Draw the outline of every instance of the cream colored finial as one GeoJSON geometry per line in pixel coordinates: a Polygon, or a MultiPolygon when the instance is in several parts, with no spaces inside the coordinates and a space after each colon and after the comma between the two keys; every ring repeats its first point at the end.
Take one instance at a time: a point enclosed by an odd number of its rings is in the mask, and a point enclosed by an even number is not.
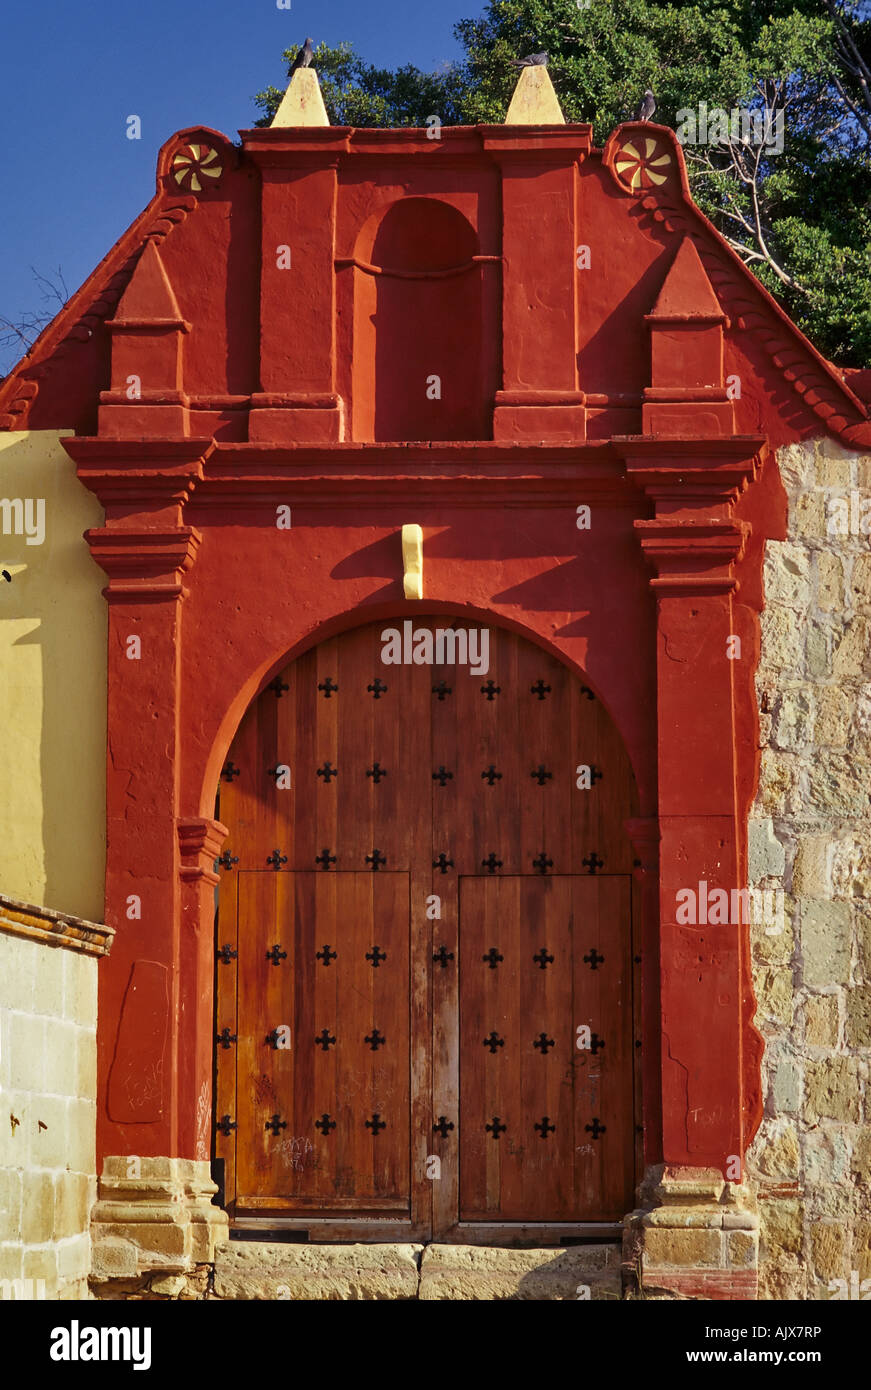
{"type": "Polygon", "coordinates": [[[280,105],[271,123],[272,127],[296,128],[303,127],[328,127],[330,122],[323,100],[316,71],[312,68],[299,68],[293,75],[280,105]]]}
{"type": "Polygon", "coordinates": [[[565,118],[546,67],[542,65],[523,67],[505,119],[505,125],[546,125],[565,124],[565,118]]]}
{"type": "Polygon", "coordinates": [[[404,573],[404,597],[410,600],[421,600],[423,596],[423,556],[422,552],[423,538],[422,527],[417,524],[407,524],[402,526],[402,549],[404,573]]]}

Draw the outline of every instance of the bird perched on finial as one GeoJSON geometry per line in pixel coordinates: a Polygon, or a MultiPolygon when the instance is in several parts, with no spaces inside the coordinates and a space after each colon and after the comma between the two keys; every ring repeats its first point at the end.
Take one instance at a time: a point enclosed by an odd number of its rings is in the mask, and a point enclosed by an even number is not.
{"type": "Polygon", "coordinates": [[[646,122],[650,120],[654,113],[656,108],[656,104],[654,94],[649,87],[645,92],[641,102],[634,117],[635,121],[646,122]]]}
{"type": "Polygon", "coordinates": [[[299,68],[307,68],[311,65],[314,55],[314,47],[312,37],[307,37],[303,46],[297,54],[291,69],[291,77],[299,68]]]}
{"type": "Polygon", "coordinates": [[[548,54],[545,50],[537,53],[529,55],[519,60],[511,60],[511,65],[517,68],[521,68],[535,66],[542,66],[547,67],[548,63],[548,54]]]}

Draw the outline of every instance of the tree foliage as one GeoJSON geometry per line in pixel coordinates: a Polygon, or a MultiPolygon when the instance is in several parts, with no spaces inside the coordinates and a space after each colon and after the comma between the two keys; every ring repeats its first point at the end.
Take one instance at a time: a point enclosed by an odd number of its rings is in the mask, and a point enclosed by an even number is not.
{"type": "MultiPolygon", "coordinates": [[[[626,0],[488,0],[479,16],[459,21],[455,32],[464,49],[463,60],[428,74],[409,64],[392,71],[371,65],[348,44],[318,47],[315,62],[332,122],[349,126],[422,126],[435,114],[446,124],[501,123],[517,79],[509,60],[544,47],[550,55],[550,72],[568,121],[591,122],[600,145],[618,122],[630,118],[646,86],[653,87],[657,101],[656,121],[680,127],[680,112],[700,108],[768,112],[771,120],[783,119],[783,152],[767,150],[734,132],[712,144],[684,144],[693,196],[742,258],[822,351],[838,362],[859,366],[871,362],[871,0],[722,0],[709,6],[626,0]]],[[[283,93],[270,87],[255,98],[268,124],[283,93]]]]}

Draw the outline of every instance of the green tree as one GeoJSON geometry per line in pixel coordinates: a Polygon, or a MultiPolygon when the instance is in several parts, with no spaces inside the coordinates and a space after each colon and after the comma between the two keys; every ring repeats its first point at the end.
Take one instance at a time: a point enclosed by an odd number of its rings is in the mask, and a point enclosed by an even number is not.
{"type": "MultiPolygon", "coordinates": [[[[693,197],[752,270],[824,353],[843,365],[871,364],[871,0],[720,0],[712,6],[626,0],[489,0],[479,17],[460,21],[456,28],[465,58],[429,75],[410,65],[392,71],[372,67],[347,44],[317,49],[316,62],[328,111],[335,124],[358,126],[423,126],[436,113],[445,124],[501,123],[518,77],[509,60],[542,47],[550,54],[550,71],[567,120],[592,122],[596,142],[602,144],[616,124],[631,117],[645,87],[652,86],[657,98],[656,120],[684,130],[686,111],[743,110],[772,122],[767,150],[740,128],[717,131],[717,144],[684,144],[693,197]],[[777,153],[774,134],[783,121],[784,148],[777,153]]],[[[255,98],[268,124],[283,93],[272,87],[255,98]]]]}

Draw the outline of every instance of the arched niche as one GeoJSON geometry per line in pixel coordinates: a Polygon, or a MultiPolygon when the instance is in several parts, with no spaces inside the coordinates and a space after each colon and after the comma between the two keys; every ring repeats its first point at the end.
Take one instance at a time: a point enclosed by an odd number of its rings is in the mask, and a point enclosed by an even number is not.
{"type": "Polygon", "coordinates": [[[455,207],[436,198],[410,197],[396,202],[362,230],[356,248],[353,383],[355,439],[377,441],[451,440],[490,438],[483,363],[482,266],[476,259],[480,248],[475,229],[455,207]]]}

